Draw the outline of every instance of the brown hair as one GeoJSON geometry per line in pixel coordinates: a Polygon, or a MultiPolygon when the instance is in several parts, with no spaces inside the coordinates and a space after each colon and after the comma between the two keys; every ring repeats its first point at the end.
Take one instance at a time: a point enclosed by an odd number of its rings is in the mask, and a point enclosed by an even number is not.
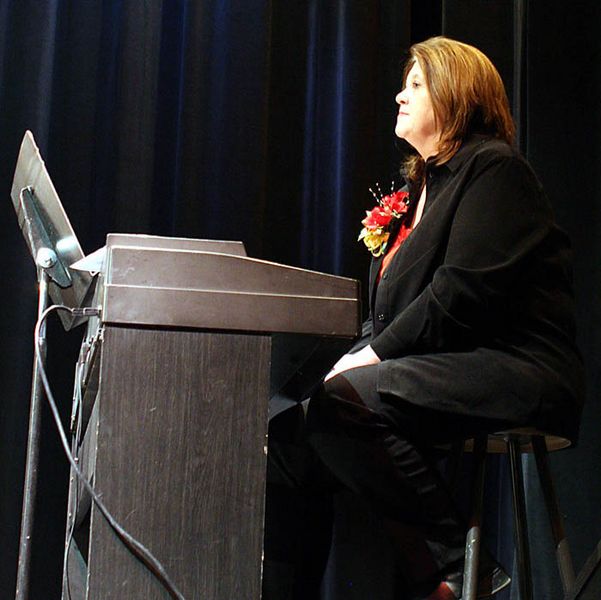
{"type": "MultiPolygon", "coordinates": [[[[404,70],[404,82],[413,64],[417,61],[422,69],[431,97],[436,124],[440,129],[439,151],[434,160],[435,164],[442,164],[450,159],[459,148],[465,138],[472,133],[483,133],[513,144],[515,128],[503,82],[492,62],[479,50],[467,44],[443,37],[435,37],[413,45],[410,49],[410,57],[404,70]]],[[[424,160],[418,155],[410,157],[405,163],[406,177],[413,183],[422,183],[424,166],[424,160]]]]}

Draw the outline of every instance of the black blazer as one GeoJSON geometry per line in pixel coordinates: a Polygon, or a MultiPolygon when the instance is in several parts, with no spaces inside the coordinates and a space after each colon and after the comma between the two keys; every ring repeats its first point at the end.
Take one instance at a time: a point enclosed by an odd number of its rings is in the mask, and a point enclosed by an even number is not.
{"type": "Polygon", "coordinates": [[[426,165],[427,197],[423,218],[395,255],[377,287],[376,282],[382,259],[373,259],[370,274],[370,315],[363,328],[363,335],[352,352],[369,344],[382,360],[378,367],[378,391],[442,411],[506,420],[516,425],[531,425],[575,439],[584,395],[582,361],[574,343],[575,331],[569,243],[566,236],[557,226],[542,188],[525,160],[504,142],[475,135],[443,166],[426,165]]]}

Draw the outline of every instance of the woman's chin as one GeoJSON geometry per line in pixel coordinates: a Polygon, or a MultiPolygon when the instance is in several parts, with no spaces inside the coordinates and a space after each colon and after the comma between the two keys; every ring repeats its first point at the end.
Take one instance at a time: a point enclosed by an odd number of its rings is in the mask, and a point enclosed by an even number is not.
{"type": "Polygon", "coordinates": [[[404,127],[397,125],[395,128],[395,134],[398,138],[406,140],[406,136],[405,138],[406,132],[404,128],[404,127]]]}

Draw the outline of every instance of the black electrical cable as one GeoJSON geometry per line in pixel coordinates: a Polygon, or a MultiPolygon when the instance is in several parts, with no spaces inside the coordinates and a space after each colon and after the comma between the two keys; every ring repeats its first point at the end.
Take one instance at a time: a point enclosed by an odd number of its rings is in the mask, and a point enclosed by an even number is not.
{"type": "MultiPolygon", "coordinates": [[[[67,596],[67,600],[72,600],[71,587],[71,583],[69,573],[69,553],[73,542],[75,531],[77,516],[77,509],[79,502],[79,488],[77,484],[73,486],[73,497],[68,517],[69,521],[69,528],[65,545],[63,564],[64,583],[63,586],[67,596]]],[[[82,412],[81,408],[77,412],[77,420],[72,442],[72,455],[76,455],[76,450],[80,443],[82,423],[82,412]]],[[[81,373],[82,363],[78,360],[75,375],[75,392],[74,403],[76,399],[80,408],[82,404],[81,373]]]]}
{"type": "Polygon", "coordinates": [[[163,566],[146,547],[132,536],[119,524],[106,507],[96,492],[79,469],[77,462],[70,450],[66,434],[62,425],[60,415],[50,387],[40,351],[40,328],[47,317],[52,311],[63,310],[69,312],[75,316],[96,316],[100,313],[98,309],[86,308],[75,309],[62,305],[53,305],[46,309],[40,316],[35,327],[35,355],[41,378],[52,414],[55,421],[63,449],[72,468],[78,478],[89,493],[99,510],[118,537],[126,547],[157,579],[171,597],[177,600],[186,600],[169,576],[163,566]]]}

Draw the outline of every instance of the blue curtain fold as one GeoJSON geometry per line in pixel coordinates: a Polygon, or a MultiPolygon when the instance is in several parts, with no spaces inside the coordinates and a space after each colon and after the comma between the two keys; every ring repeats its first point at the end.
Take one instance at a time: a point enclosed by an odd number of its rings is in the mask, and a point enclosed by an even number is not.
{"type": "MultiPolygon", "coordinates": [[[[362,278],[370,257],[355,241],[361,217],[372,202],[366,187],[399,164],[393,132],[400,48],[408,45],[407,4],[390,1],[368,3],[311,1],[279,3],[262,0],[227,0],[143,2],[136,0],[54,0],[50,1],[4,0],[0,1],[0,157],[0,189],[7,200],[20,141],[26,129],[32,129],[85,253],[97,249],[110,231],[242,240],[251,256],[362,278]],[[372,41],[381,37],[381,52],[372,41]]],[[[13,595],[32,359],[31,338],[35,316],[35,272],[8,201],[0,205],[5,279],[8,283],[0,349],[0,372],[4,386],[0,425],[0,530],[5,543],[0,551],[0,589],[5,597],[13,595]]],[[[33,563],[32,597],[59,598],[64,511],[68,473],[49,418],[45,414],[40,486],[33,563]]],[[[59,340],[49,368],[60,397],[70,398],[70,372],[79,340],[50,327],[50,334],[59,340]]],[[[64,419],[68,419],[69,402],[63,402],[64,419]]]]}

